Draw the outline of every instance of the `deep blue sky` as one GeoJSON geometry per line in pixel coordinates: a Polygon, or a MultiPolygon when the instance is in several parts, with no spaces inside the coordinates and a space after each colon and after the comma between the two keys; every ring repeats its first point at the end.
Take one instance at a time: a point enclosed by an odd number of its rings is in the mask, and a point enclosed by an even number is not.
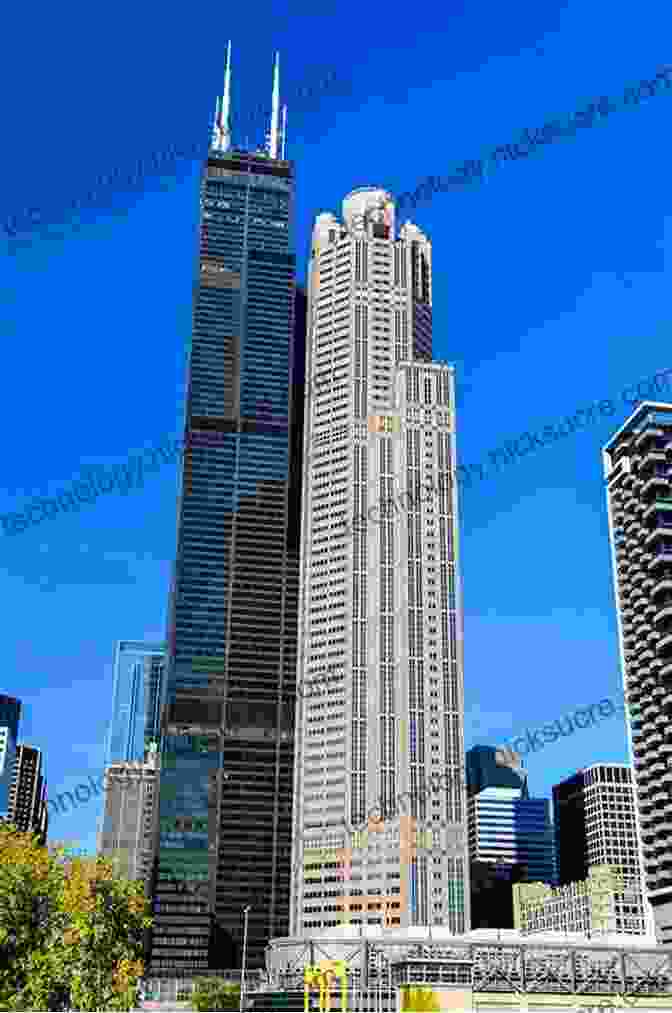
{"type": "MultiPolygon", "coordinates": [[[[557,116],[570,113],[600,95],[616,96],[672,58],[670,5],[643,0],[635,8],[604,2],[447,4],[416,9],[349,3],[305,4],[184,6],[122,1],[112,9],[76,3],[41,8],[12,5],[0,75],[5,95],[0,195],[0,219],[30,206],[58,210],[111,166],[128,167],[166,145],[206,144],[216,95],[221,89],[226,39],[234,40],[234,102],[253,105],[270,95],[273,51],[279,48],[286,91],[335,69],[351,81],[350,95],[327,95],[301,116],[290,106],[288,155],[296,161],[298,278],[304,279],[310,215],[317,209],[337,209],[349,189],[375,181],[401,192],[557,116]],[[303,138],[292,144],[292,124],[303,138]]],[[[481,188],[437,196],[411,213],[433,242],[435,357],[456,363],[460,457],[477,462],[504,440],[563,417],[597,398],[619,398],[625,384],[670,366],[668,241],[671,96],[663,95],[501,170],[481,188]]],[[[185,341],[190,327],[199,166],[192,162],[178,180],[115,204],[60,240],[33,234],[32,244],[7,257],[3,238],[0,321],[4,338],[2,418],[5,440],[0,513],[20,508],[28,497],[62,489],[84,464],[122,463],[130,452],[179,432],[183,407],[185,341]]],[[[520,461],[500,478],[467,493],[462,503],[467,743],[496,741],[619,691],[620,679],[600,448],[628,412],[620,399],[615,418],[520,461]]],[[[148,479],[143,492],[112,496],[72,517],[61,515],[16,537],[0,536],[3,636],[0,641],[0,689],[24,700],[23,738],[44,749],[51,796],[100,771],[111,700],[111,658],[116,638],[163,638],[176,520],[175,465],[148,479]]],[[[553,783],[589,762],[627,759],[623,721],[619,718],[547,747],[528,763],[533,793],[548,794],[553,783]]],[[[100,804],[52,820],[50,835],[92,843],[100,804]]]]}

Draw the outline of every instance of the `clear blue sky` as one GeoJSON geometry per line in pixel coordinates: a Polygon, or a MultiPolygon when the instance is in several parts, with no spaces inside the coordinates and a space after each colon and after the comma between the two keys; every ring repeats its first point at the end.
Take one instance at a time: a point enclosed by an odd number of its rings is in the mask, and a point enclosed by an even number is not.
{"type": "MultiPolygon", "coordinates": [[[[351,80],[350,94],[325,96],[301,115],[289,105],[289,156],[297,162],[296,248],[304,279],[310,216],[318,209],[337,209],[352,187],[378,182],[398,193],[545,122],[647,77],[672,58],[670,5],[644,0],[635,6],[595,2],[435,5],[418,10],[373,3],[365,10],[347,0],[319,5],[217,5],[198,7],[122,1],[111,10],[79,3],[41,8],[11,5],[1,72],[4,100],[0,219],[30,206],[59,210],[110,166],[128,167],[167,144],[207,143],[215,96],[221,90],[226,39],[234,40],[234,101],[253,105],[269,97],[273,50],[280,49],[285,91],[335,69],[351,80]]],[[[477,462],[502,441],[556,420],[594,400],[618,396],[627,383],[671,366],[668,265],[670,93],[609,117],[604,124],[502,169],[481,188],[437,196],[411,215],[433,240],[435,357],[456,363],[460,457],[477,462]]],[[[5,436],[0,513],[64,487],[83,464],[121,464],[130,452],[179,432],[183,408],[185,344],[191,321],[198,169],[192,162],[178,180],[114,203],[64,239],[41,238],[9,257],[2,247],[0,324],[4,340],[2,419],[5,436]]],[[[520,461],[502,477],[465,494],[462,506],[466,644],[467,743],[494,742],[617,692],[620,680],[600,448],[628,412],[621,400],[614,418],[520,461]]],[[[144,491],[125,497],[115,494],[74,516],[60,515],[16,537],[0,537],[3,634],[0,643],[1,689],[25,702],[22,737],[45,750],[51,795],[100,771],[111,700],[111,658],[116,638],[163,638],[176,524],[176,469],[174,465],[147,479],[144,491]]],[[[532,791],[539,795],[583,764],[627,759],[623,721],[616,718],[549,746],[528,761],[532,791]]],[[[99,803],[51,821],[50,836],[93,842],[99,803]]]]}

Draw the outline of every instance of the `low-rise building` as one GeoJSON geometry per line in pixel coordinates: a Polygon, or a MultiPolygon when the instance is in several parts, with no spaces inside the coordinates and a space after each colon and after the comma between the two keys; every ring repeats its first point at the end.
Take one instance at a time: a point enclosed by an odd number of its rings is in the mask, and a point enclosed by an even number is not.
{"type": "Polygon", "coordinates": [[[587,880],[572,883],[556,888],[543,883],[518,883],[513,886],[514,926],[523,935],[552,931],[558,932],[581,933],[591,937],[627,935],[644,935],[644,927],[641,906],[641,883],[638,878],[628,877],[622,868],[605,865],[591,867],[587,880]]]}

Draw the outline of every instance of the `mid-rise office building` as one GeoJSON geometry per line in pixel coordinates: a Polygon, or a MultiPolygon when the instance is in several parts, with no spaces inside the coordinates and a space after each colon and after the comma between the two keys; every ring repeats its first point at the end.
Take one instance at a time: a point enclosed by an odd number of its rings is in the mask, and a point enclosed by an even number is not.
{"type": "MultiPolygon", "coordinates": [[[[485,928],[514,929],[513,884],[527,880],[527,865],[517,859],[522,848],[522,857],[527,859],[525,839],[509,839],[511,812],[507,804],[504,809],[491,806],[485,807],[485,799],[471,805],[469,824],[470,880],[471,902],[471,929],[485,928]],[[486,807],[493,822],[486,827],[486,807]]],[[[509,749],[477,745],[466,751],[467,796],[470,801],[487,789],[514,789],[514,798],[529,800],[528,773],[523,769],[520,755],[509,749]]],[[[513,819],[514,834],[519,827],[513,819]]]]}
{"type": "Polygon", "coordinates": [[[589,882],[591,869],[608,867],[618,870],[625,883],[623,896],[617,890],[614,899],[614,931],[641,935],[647,931],[642,888],[642,878],[637,837],[634,792],[631,769],[627,765],[618,763],[602,764],[597,763],[581,770],[552,788],[559,884],[563,886],[581,882],[589,882]]]}
{"type": "Polygon", "coordinates": [[[394,201],[388,192],[372,185],[352,191],[343,199],[341,216],[318,214],[313,230],[309,274],[306,373],[312,382],[305,403],[300,624],[295,784],[292,934],[326,932],[346,915],[353,928],[377,925],[397,927],[440,923],[459,933],[469,928],[469,895],[465,827],[462,637],[457,491],[450,479],[457,467],[454,368],[432,361],[432,292],[431,243],[418,227],[407,221],[396,234],[394,201]],[[384,826],[388,844],[373,855],[369,845],[384,826]],[[399,816],[395,798],[408,795],[412,813],[399,816]],[[445,776],[446,785],[421,795],[420,786],[445,776]],[[350,828],[359,824],[368,835],[366,851],[350,828]]]}
{"type": "Polygon", "coordinates": [[[200,189],[199,253],[196,259],[193,328],[188,350],[184,454],[179,486],[177,552],[169,612],[167,685],[164,700],[161,749],[175,760],[161,771],[160,828],[151,970],[154,975],[230,966],[229,943],[242,948],[243,908],[250,904],[247,967],[263,967],[266,941],[288,930],[298,571],[298,468],[292,458],[298,441],[292,411],[294,355],[295,308],[300,310],[291,233],[294,173],[280,137],[278,61],[274,73],[270,138],[266,151],[247,152],[233,146],[229,122],[232,77],[229,45],[224,88],[200,189]],[[180,848],[189,874],[184,893],[176,896],[172,871],[180,848]],[[201,925],[205,914],[211,919],[213,937],[224,940],[221,953],[204,939],[201,925]]]}
{"type": "Polygon", "coordinates": [[[646,898],[653,908],[657,936],[660,942],[672,942],[672,771],[669,760],[672,753],[672,479],[672,405],[647,401],[635,410],[606,445],[603,454],[623,681],[628,708],[627,728],[635,790],[637,829],[646,898]]]}
{"type": "Polygon", "coordinates": [[[0,694],[0,818],[6,818],[9,810],[9,796],[14,774],[14,767],[18,736],[18,732],[21,710],[21,704],[19,700],[8,695],[0,694]]]}
{"type": "Polygon", "coordinates": [[[18,744],[14,762],[12,783],[9,790],[8,821],[24,832],[38,833],[40,844],[45,845],[48,827],[48,817],[46,799],[46,783],[43,770],[43,760],[41,751],[26,744],[18,744]]]}
{"type": "Polygon", "coordinates": [[[148,751],[145,761],[132,761],[115,763],[106,769],[104,783],[103,830],[98,839],[98,854],[113,859],[116,873],[126,878],[143,880],[148,894],[153,874],[158,813],[157,796],[158,792],[159,754],[155,751],[148,751]]]}
{"type": "Polygon", "coordinates": [[[552,885],[556,882],[555,847],[549,800],[529,798],[526,788],[488,786],[469,796],[469,853],[471,861],[522,866],[524,879],[528,881],[541,881],[552,885]]]}
{"type": "Polygon", "coordinates": [[[136,641],[118,641],[115,647],[113,667],[113,686],[111,718],[106,749],[105,767],[115,763],[142,761],[150,742],[159,740],[160,732],[161,704],[164,688],[165,664],[165,644],[136,641]]]}

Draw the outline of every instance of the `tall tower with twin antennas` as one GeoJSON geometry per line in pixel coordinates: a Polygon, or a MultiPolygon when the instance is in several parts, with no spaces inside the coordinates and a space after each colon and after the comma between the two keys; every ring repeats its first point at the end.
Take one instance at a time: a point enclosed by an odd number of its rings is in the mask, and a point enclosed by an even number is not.
{"type": "Polygon", "coordinates": [[[228,43],[223,94],[217,101],[212,140],[201,182],[199,251],[196,265],[192,335],[188,342],[184,451],[178,498],[177,548],[168,618],[166,687],[163,699],[158,843],[153,892],[155,917],[149,977],[155,978],[240,966],[243,908],[250,905],[247,967],[263,967],[267,938],[288,934],[290,851],[299,556],[300,479],[291,386],[302,381],[303,362],[295,362],[295,260],[290,237],[294,168],[284,157],[286,109],[280,125],[279,56],[275,59],[270,127],[265,150],[247,151],[237,145],[231,130],[232,62],[228,43]]]}

